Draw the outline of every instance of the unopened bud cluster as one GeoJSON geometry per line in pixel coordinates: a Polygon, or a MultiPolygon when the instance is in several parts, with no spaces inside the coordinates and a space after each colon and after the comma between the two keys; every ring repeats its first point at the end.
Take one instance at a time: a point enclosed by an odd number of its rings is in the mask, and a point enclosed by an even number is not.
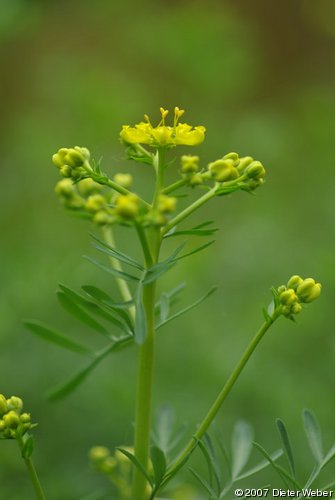
{"type": "Polygon", "coordinates": [[[61,175],[66,178],[78,179],[82,177],[86,174],[87,168],[88,163],[90,158],[90,153],[88,149],[83,147],[76,146],[73,148],[63,148],[59,149],[57,153],[53,155],[52,160],[55,165],[59,170],[61,175]]]}
{"type": "Polygon", "coordinates": [[[308,278],[304,279],[297,275],[293,275],[289,280],[287,284],[279,287],[277,291],[281,307],[281,313],[285,316],[289,317],[296,314],[300,313],[302,309],[302,304],[311,302],[318,298],[321,292],[321,284],[315,282],[314,278],[308,278]]]}
{"type": "Polygon", "coordinates": [[[264,183],[265,169],[261,162],[253,159],[254,158],[248,156],[244,157],[240,157],[237,153],[233,152],[226,155],[222,158],[208,164],[208,171],[210,174],[212,179],[219,183],[237,180],[242,184],[242,188],[250,190],[253,190],[264,183]]]}
{"type": "Polygon", "coordinates": [[[8,399],[2,394],[0,394],[0,437],[11,439],[16,438],[19,434],[21,436],[34,426],[31,422],[31,417],[29,413],[22,413],[23,405],[22,399],[16,396],[12,396],[8,399]]]}

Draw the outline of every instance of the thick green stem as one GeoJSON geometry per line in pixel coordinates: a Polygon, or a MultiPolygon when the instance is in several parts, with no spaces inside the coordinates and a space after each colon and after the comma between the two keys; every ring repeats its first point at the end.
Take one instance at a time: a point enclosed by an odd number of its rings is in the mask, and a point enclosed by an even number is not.
{"type": "MultiPolygon", "coordinates": [[[[45,496],[37,474],[36,470],[30,457],[28,458],[23,458],[24,461],[31,481],[34,488],[35,494],[37,499],[40,500],[45,500],[45,496]]],[[[17,438],[16,439],[19,445],[21,451],[21,453],[24,445],[23,439],[21,436],[17,436],[17,438]]]]}
{"type": "Polygon", "coordinates": [[[192,438],[182,451],[178,458],[168,471],[164,483],[165,485],[174,474],[187,460],[197,445],[198,442],[204,435],[217,414],[223,403],[229,394],[252,354],[267,331],[279,315],[277,311],[275,311],[270,319],[263,324],[250,343],[240,359],[232,373],[201,423],[192,438]]]}
{"type": "MultiPolygon", "coordinates": [[[[147,470],[149,459],[152,395],[152,389],[154,358],[154,345],[155,341],[154,322],[155,283],[151,283],[143,287],[143,300],[147,323],[147,336],[145,341],[139,349],[138,371],[137,378],[136,418],[135,429],[135,456],[143,465],[147,470]]],[[[147,480],[139,470],[135,467],[133,482],[133,500],[145,500],[146,497],[147,480]]]]}
{"type": "MultiPolygon", "coordinates": [[[[154,362],[155,340],[155,320],[154,313],[156,281],[144,285],[142,298],[146,317],[147,327],[147,335],[145,341],[139,348],[139,354],[137,380],[136,401],[135,436],[135,456],[143,465],[148,470],[150,444],[152,401],[153,372],[154,362]]],[[[148,238],[142,228],[138,227],[137,229],[144,255],[147,268],[158,262],[161,243],[162,239],[158,228],[151,228],[148,238]]],[[[152,203],[153,209],[157,207],[159,196],[163,187],[165,162],[165,149],[159,149],[154,159],[154,164],[156,171],[156,184],[152,203]]],[[[146,479],[138,468],[134,468],[133,484],[132,491],[132,500],[144,500],[150,496],[147,493],[148,484],[146,479]]]]}
{"type": "Polygon", "coordinates": [[[195,211],[201,206],[214,197],[216,193],[216,186],[215,186],[181,212],[177,216],[170,220],[162,230],[162,235],[163,235],[170,231],[174,227],[195,211]]]}

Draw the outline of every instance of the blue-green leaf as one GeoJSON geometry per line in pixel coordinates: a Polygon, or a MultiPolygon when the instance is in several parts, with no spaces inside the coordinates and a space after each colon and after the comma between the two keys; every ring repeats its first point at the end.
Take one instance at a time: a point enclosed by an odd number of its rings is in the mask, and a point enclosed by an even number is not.
{"type": "Polygon", "coordinates": [[[232,478],[234,481],[243,469],[248,461],[252,450],[253,434],[253,430],[251,426],[246,422],[242,421],[238,421],[234,427],[232,439],[232,478]]]}
{"type": "Polygon", "coordinates": [[[30,434],[26,436],[25,439],[23,446],[21,450],[21,454],[24,459],[29,459],[31,456],[33,452],[34,448],[34,440],[33,435],[30,434]]]}
{"type": "Polygon", "coordinates": [[[303,410],[303,417],[305,432],[312,453],[318,464],[322,463],[323,457],[323,452],[322,443],[321,430],[319,425],[315,417],[312,412],[307,409],[303,410]]]}
{"type": "Polygon", "coordinates": [[[133,325],[131,320],[126,310],[133,306],[134,302],[133,300],[119,303],[115,302],[107,293],[100,289],[94,286],[89,285],[85,285],[81,287],[83,290],[100,304],[119,315],[120,318],[124,320],[129,327],[132,332],[133,330],[133,325]]]}
{"type": "Polygon", "coordinates": [[[194,475],[194,476],[199,482],[207,492],[210,496],[210,498],[214,500],[218,500],[219,497],[215,491],[208,482],[208,481],[199,475],[194,469],[190,468],[187,469],[194,475]]]}
{"type": "Polygon", "coordinates": [[[141,462],[136,458],[134,454],[130,453],[129,451],[119,447],[116,449],[126,456],[148,481],[149,483],[152,487],[154,486],[152,478],[150,476],[141,462]]]}
{"type": "Polygon", "coordinates": [[[157,330],[169,322],[175,319],[194,308],[200,304],[211,295],[216,291],[217,287],[213,287],[211,290],[201,297],[196,301],[190,305],[181,310],[169,317],[164,321],[159,323],[156,327],[156,331],[157,330]]]}
{"type": "MultiPolygon", "coordinates": [[[[262,461],[253,467],[249,469],[241,474],[236,478],[236,481],[241,480],[247,478],[256,473],[262,470],[270,465],[270,463],[268,459],[262,461]]],[[[273,454],[269,454],[269,456],[273,462],[274,462],[283,455],[283,450],[276,450],[278,451],[271,453],[273,454]]]]}
{"type": "Polygon", "coordinates": [[[68,295],[63,292],[57,292],[57,296],[60,303],[67,312],[83,323],[105,336],[110,337],[110,335],[103,325],[99,323],[91,316],[85,311],[75,302],[68,295]]]}
{"type": "Polygon", "coordinates": [[[138,282],[139,278],[128,273],[114,269],[113,267],[103,264],[88,256],[84,256],[84,258],[99,268],[108,273],[113,275],[113,276],[124,280],[127,281],[134,282],[132,281],[138,282]]]}
{"type": "Polygon", "coordinates": [[[295,467],[293,455],[291,446],[288,434],[285,426],[283,421],[281,419],[277,418],[276,420],[276,424],[279,431],[282,443],[288,460],[291,473],[294,478],[295,476],[295,467]]]}
{"type": "Polygon", "coordinates": [[[162,479],[164,476],[166,469],[166,459],[163,450],[156,446],[152,446],[151,449],[151,459],[153,467],[154,472],[155,488],[157,489],[161,483],[162,479]]]}
{"type": "Polygon", "coordinates": [[[98,250],[122,262],[142,271],[144,270],[144,267],[134,259],[126,254],[112,247],[104,241],[99,238],[93,234],[90,234],[92,238],[100,244],[95,246],[98,250]]]}
{"type": "Polygon", "coordinates": [[[76,353],[83,354],[92,354],[91,350],[85,346],[72,340],[55,330],[40,322],[35,321],[31,320],[25,320],[24,323],[31,332],[37,335],[44,340],[52,343],[58,346],[76,353]]]}
{"type": "MultiPolygon", "coordinates": [[[[91,312],[101,317],[110,322],[119,328],[126,333],[129,333],[129,323],[128,322],[128,327],[122,322],[109,312],[105,311],[101,306],[91,301],[81,295],[75,291],[61,284],[59,285],[63,293],[69,296],[72,301],[77,303],[78,305],[83,307],[87,309],[91,312]]],[[[132,328],[130,328],[130,331],[132,331],[132,328]]]]}
{"type": "Polygon", "coordinates": [[[177,261],[185,258],[195,254],[201,251],[202,251],[212,245],[217,240],[211,240],[211,241],[194,249],[194,250],[180,256],[175,259],[177,261]]]}

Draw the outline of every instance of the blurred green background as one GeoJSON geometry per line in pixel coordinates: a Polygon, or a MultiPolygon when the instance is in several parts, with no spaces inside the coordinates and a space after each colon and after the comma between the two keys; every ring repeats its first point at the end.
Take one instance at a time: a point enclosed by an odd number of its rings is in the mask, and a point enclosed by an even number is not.
{"type": "MultiPolygon", "coordinates": [[[[101,340],[63,313],[54,295],[58,281],[75,288],[88,282],[112,290],[113,284],[104,282],[106,277],[81,258],[92,251],[87,223],[65,215],[52,190],[59,177],[49,158],[60,147],[87,146],[97,159],[103,155],[103,168],[110,173],[128,170],[136,175],[136,187],[143,192],[152,178],[148,167],[126,163],[118,137],[120,125],[137,123],[146,112],[156,121],[159,106],[186,108],[185,122],[207,126],[207,141],[195,151],[207,163],[232,150],[261,160],[267,168],[267,181],[254,198],[243,192],[217,199],[191,220],[195,223],[214,218],[220,228],[216,244],[172,271],[162,282],[165,290],[184,280],[188,285],[181,302],[186,305],[215,284],[220,290],[200,307],[162,331],[157,346],[155,408],[167,403],[175,408],[178,422],[186,422],[190,434],[204,414],[262,318],[261,308],[270,301],[269,286],[283,284],[292,273],[316,277],[323,285],[322,298],[303,312],[296,325],[282,318],[262,343],[216,421],[229,442],[233,422],[242,417],[254,425],[257,440],[270,450],[280,447],[274,421],[278,415],[288,424],[301,474],[311,466],[301,426],[301,410],[310,407],[320,419],[328,446],[334,438],[334,372],[335,338],[332,317],[334,309],[334,231],[335,3],[331,0],[304,0],[273,2],[267,0],[149,1],[66,1],[0,0],[2,191],[0,199],[1,215],[0,393],[21,395],[38,425],[35,458],[49,500],[77,500],[108,483],[88,468],[87,451],[94,444],[113,446],[132,443],[136,350],[121,352],[106,360],[74,394],[59,403],[46,402],[45,392],[81,367],[84,360],[39,341],[22,327],[22,318],[30,317],[46,321],[96,347],[101,340]]],[[[0,499],[15,500],[34,498],[14,443],[2,441],[0,455],[0,499]]],[[[125,230],[117,232],[122,249],[133,248],[132,236],[125,230]]],[[[268,471],[260,478],[245,485],[261,487],[274,476],[268,471]]],[[[334,467],[323,478],[335,479],[334,467]]],[[[184,472],[185,481],[192,482],[191,474],[184,472]]],[[[200,468],[203,464],[199,456],[194,458],[200,468]]]]}

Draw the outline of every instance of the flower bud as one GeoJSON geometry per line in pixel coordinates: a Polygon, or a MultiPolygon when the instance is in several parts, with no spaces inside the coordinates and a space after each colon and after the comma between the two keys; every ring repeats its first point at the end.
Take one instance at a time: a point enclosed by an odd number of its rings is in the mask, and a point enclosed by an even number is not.
{"type": "Polygon", "coordinates": [[[87,154],[89,157],[89,153],[87,149],[76,146],[77,147],[68,149],[67,154],[66,154],[64,159],[66,164],[73,168],[82,166],[85,162],[87,159],[87,154]]]}
{"type": "Polygon", "coordinates": [[[237,168],[238,172],[242,174],[244,171],[254,160],[252,157],[248,156],[240,158],[237,168]]]}
{"type": "Polygon", "coordinates": [[[204,179],[202,174],[198,173],[196,173],[190,178],[189,182],[191,186],[195,186],[203,184],[204,179]]]}
{"type": "Polygon", "coordinates": [[[277,290],[279,294],[280,294],[286,290],[287,288],[286,289],[285,285],[280,285],[282,286],[279,286],[277,290]]]}
{"type": "Polygon", "coordinates": [[[29,423],[30,425],[31,419],[31,415],[28,413],[22,413],[20,416],[20,420],[22,424],[26,424],[29,423]]]}
{"type": "Polygon", "coordinates": [[[65,165],[66,165],[65,157],[68,151],[67,148],[60,148],[57,153],[52,156],[52,160],[55,166],[56,166],[59,168],[60,168],[65,165]]]}
{"type": "Polygon", "coordinates": [[[303,282],[303,279],[298,275],[293,275],[289,280],[286,287],[291,288],[296,291],[298,286],[303,282]]]}
{"type": "Polygon", "coordinates": [[[297,296],[294,290],[292,289],[286,289],[288,290],[284,291],[280,294],[280,302],[284,305],[291,305],[297,301],[297,296]]]}
{"type": "Polygon", "coordinates": [[[0,419],[0,434],[6,427],[6,425],[3,419],[0,419]]]}
{"type": "Polygon", "coordinates": [[[175,211],[176,210],[176,206],[177,200],[175,197],[170,197],[166,195],[162,194],[158,196],[158,211],[161,213],[171,213],[175,211]]]}
{"type": "Polygon", "coordinates": [[[93,220],[93,222],[99,225],[103,225],[110,224],[114,221],[113,217],[105,211],[103,210],[99,210],[99,211],[95,213],[92,220],[93,220]]]}
{"type": "Polygon", "coordinates": [[[118,465],[117,461],[114,457],[110,456],[109,455],[106,459],[99,464],[99,470],[103,473],[107,474],[111,474],[117,466],[118,465]]]}
{"type": "Polygon", "coordinates": [[[80,194],[86,197],[94,193],[99,192],[102,188],[102,186],[94,181],[90,178],[85,178],[77,183],[77,187],[80,194]]]}
{"type": "Polygon", "coordinates": [[[245,172],[245,173],[249,178],[259,180],[259,179],[263,179],[265,175],[265,169],[260,161],[253,161],[250,165],[246,167],[245,172]]]}
{"type": "Polygon", "coordinates": [[[68,178],[64,178],[57,183],[55,187],[55,193],[59,196],[63,196],[67,198],[71,197],[75,192],[75,189],[72,181],[68,178]]]}
{"type": "Polygon", "coordinates": [[[128,189],[132,186],[133,180],[133,178],[131,174],[123,173],[118,173],[114,175],[113,180],[120,185],[125,188],[128,189]]]}
{"type": "Polygon", "coordinates": [[[72,169],[71,167],[67,165],[63,165],[60,169],[60,173],[63,177],[68,178],[72,177],[72,169]]]}
{"type": "Polygon", "coordinates": [[[199,169],[199,157],[197,156],[187,155],[183,155],[181,158],[181,172],[186,174],[189,173],[194,173],[198,171],[199,169]]]}
{"type": "Polygon", "coordinates": [[[106,201],[105,197],[100,194],[96,194],[89,196],[85,204],[85,209],[90,212],[94,212],[93,213],[105,208],[106,206],[106,201]]]}
{"type": "Polygon", "coordinates": [[[221,182],[233,180],[238,177],[238,172],[234,165],[234,161],[231,159],[220,159],[213,162],[208,165],[208,169],[212,174],[212,176],[216,181],[221,182]]]}
{"type": "Polygon", "coordinates": [[[103,446],[95,446],[90,449],[89,454],[89,459],[93,462],[95,463],[104,461],[106,458],[110,456],[110,452],[108,448],[103,446]]]}
{"type": "Polygon", "coordinates": [[[291,308],[291,312],[294,314],[298,314],[302,311],[302,307],[300,303],[297,302],[293,304],[291,308]]]}
{"type": "Polygon", "coordinates": [[[321,292],[321,284],[319,283],[315,283],[315,280],[311,278],[306,278],[308,279],[303,280],[297,288],[297,294],[300,300],[303,302],[307,303],[312,301],[319,297],[319,296],[321,292]]]}
{"type": "Polygon", "coordinates": [[[8,406],[7,401],[4,395],[2,394],[0,394],[0,416],[8,412],[8,406]]]}
{"type": "Polygon", "coordinates": [[[229,159],[233,160],[235,168],[236,167],[239,165],[239,156],[236,152],[232,152],[227,154],[222,158],[225,159],[229,159]]]}
{"type": "Polygon", "coordinates": [[[8,428],[12,429],[16,429],[20,422],[20,419],[18,415],[15,411],[11,410],[3,416],[3,421],[5,422],[5,426],[8,428]]]}
{"type": "Polygon", "coordinates": [[[289,305],[285,305],[283,306],[282,307],[282,314],[287,317],[292,315],[291,307],[289,305]]]}
{"type": "Polygon", "coordinates": [[[22,399],[16,396],[13,396],[8,399],[7,398],[7,402],[9,410],[14,410],[19,413],[22,409],[23,407],[23,403],[22,399]]]}
{"type": "Polygon", "coordinates": [[[116,214],[127,219],[132,219],[136,218],[139,212],[139,199],[135,194],[131,193],[132,194],[118,196],[115,202],[116,204],[116,214]]]}

